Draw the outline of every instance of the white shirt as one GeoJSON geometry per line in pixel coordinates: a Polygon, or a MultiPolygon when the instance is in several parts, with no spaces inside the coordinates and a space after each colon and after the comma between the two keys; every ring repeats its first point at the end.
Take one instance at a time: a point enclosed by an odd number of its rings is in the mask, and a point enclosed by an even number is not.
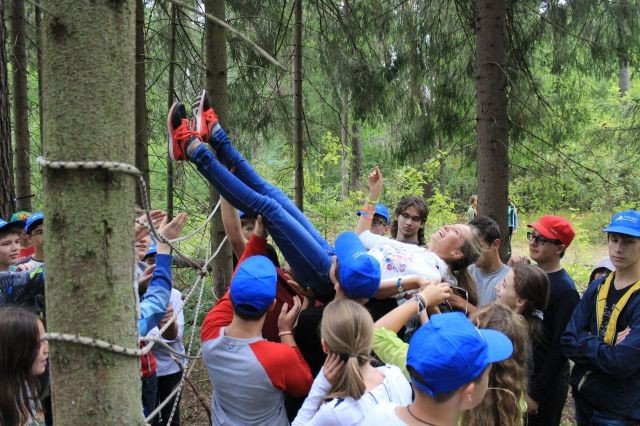
{"type": "MultiPolygon", "coordinates": [[[[369,426],[405,426],[408,425],[395,414],[395,409],[401,405],[393,403],[385,403],[377,406],[372,409],[361,424],[369,426]]],[[[407,405],[409,404],[402,404],[407,405]]]]}
{"type": "Polygon", "coordinates": [[[381,280],[383,280],[414,275],[422,276],[427,279],[439,282],[449,278],[448,267],[444,261],[428,249],[412,244],[403,243],[386,237],[374,234],[369,231],[364,231],[359,236],[361,241],[370,254],[379,261],[381,269],[381,280]]]}
{"type": "MultiPolygon", "coordinates": [[[[161,337],[158,326],[149,331],[148,336],[153,337],[160,337],[162,341],[169,344],[175,351],[185,354],[185,349],[182,340],[184,329],[184,317],[182,309],[183,308],[182,293],[173,287],[171,291],[170,302],[173,308],[174,312],[179,312],[177,316],[178,334],[175,340],[168,340],[161,337]]],[[[156,343],[152,348],[152,352],[156,359],[157,367],[156,373],[158,377],[174,374],[180,371],[180,366],[176,363],[175,358],[184,365],[184,358],[180,358],[170,352],[167,348],[156,343]]]]}
{"type": "Polygon", "coordinates": [[[389,365],[385,365],[377,368],[384,376],[382,383],[367,392],[358,400],[349,397],[334,399],[324,403],[324,397],[331,391],[331,385],[327,380],[322,369],[314,381],[308,396],[291,426],[312,425],[316,426],[323,425],[342,425],[346,426],[367,424],[363,422],[367,414],[379,404],[391,402],[404,405],[411,403],[412,399],[412,393],[410,385],[398,367],[389,365]]]}

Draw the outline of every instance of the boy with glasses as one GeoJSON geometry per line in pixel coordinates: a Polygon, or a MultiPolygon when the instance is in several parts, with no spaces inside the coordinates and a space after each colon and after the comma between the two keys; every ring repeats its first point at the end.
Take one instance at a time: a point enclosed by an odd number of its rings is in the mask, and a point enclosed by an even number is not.
{"type": "Polygon", "coordinates": [[[615,271],[595,281],[588,287],[574,312],[561,340],[563,353],[575,362],[571,377],[571,381],[578,425],[599,425],[628,426],[640,424],[640,211],[628,210],[614,214],[610,223],[604,230],[607,234],[609,255],[615,271]]]}
{"type": "MultiPolygon", "coordinates": [[[[527,226],[533,229],[527,233],[530,257],[548,276],[550,283],[549,301],[543,317],[544,334],[549,347],[541,344],[534,354],[534,366],[529,385],[528,406],[528,425],[559,425],[568,390],[569,366],[567,359],[561,352],[560,338],[565,329],[573,311],[579,301],[579,295],[573,280],[561,264],[561,260],[576,234],[569,220],[559,216],[544,215],[536,222],[527,226]]],[[[514,259],[514,263],[527,261],[526,257],[514,259]]]]}

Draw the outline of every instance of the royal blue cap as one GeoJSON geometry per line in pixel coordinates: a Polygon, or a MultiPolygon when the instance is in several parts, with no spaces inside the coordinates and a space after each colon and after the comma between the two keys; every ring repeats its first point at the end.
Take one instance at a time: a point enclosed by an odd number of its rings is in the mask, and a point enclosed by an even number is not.
{"type": "Polygon", "coordinates": [[[33,228],[44,221],[44,216],[42,212],[36,212],[32,214],[31,214],[27,220],[26,223],[24,230],[28,235],[32,230],[33,228]]]}
{"type": "Polygon", "coordinates": [[[380,264],[374,257],[370,255],[356,234],[352,232],[344,232],[337,237],[335,244],[335,251],[338,263],[338,275],[340,286],[345,294],[350,298],[356,299],[373,297],[379,288],[381,277],[380,264]]]}
{"type": "Polygon", "coordinates": [[[152,241],[143,259],[143,260],[150,256],[158,254],[157,253],[157,245],[155,241],[152,241]]]}
{"type": "Polygon", "coordinates": [[[407,357],[407,368],[411,376],[413,384],[421,391],[432,397],[455,390],[479,377],[489,364],[507,359],[512,355],[513,345],[507,336],[500,332],[488,329],[478,329],[460,312],[436,314],[431,317],[429,322],[415,332],[410,342],[407,357]]]}
{"type": "Polygon", "coordinates": [[[636,237],[640,237],[640,212],[635,210],[626,210],[614,214],[609,225],[603,229],[604,232],[624,234],[636,237]]]}
{"type": "Polygon", "coordinates": [[[264,314],[274,301],[276,294],[276,288],[277,274],[276,269],[272,262],[266,257],[261,255],[256,255],[248,258],[239,264],[231,280],[230,287],[230,297],[235,310],[239,313],[251,316],[258,316],[264,314]]]}
{"type": "MultiPolygon", "coordinates": [[[[381,203],[377,203],[374,210],[374,214],[380,216],[384,218],[387,224],[390,223],[390,215],[389,210],[387,206],[381,203]]],[[[358,216],[362,215],[363,211],[361,210],[357,212],[358,216]]]]}
{"type": "Polygon", "coordinates": [[[8,222],[3,219],[0,218],[0,231],[11,228],[16,228],[17,232],[21,233],[24,228],[25,224],[25,222],[21,220],[12,220],[8,222]]]}

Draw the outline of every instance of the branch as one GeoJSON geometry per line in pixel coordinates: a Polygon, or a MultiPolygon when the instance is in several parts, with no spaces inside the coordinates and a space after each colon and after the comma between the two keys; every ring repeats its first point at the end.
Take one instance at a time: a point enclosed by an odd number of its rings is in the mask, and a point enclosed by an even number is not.
{"type": "Polygon", "coordinates": [[[235,34],[250,45],[262,56],[275,65],[284,70],[288,70],[284,66],[255,43],[242,33],[226,23],[222,20],[210,14],[201,11],[197,8],[177,0],[169,0],[171,3],[184,8],[204,17],[211,22],[235,34]]]}

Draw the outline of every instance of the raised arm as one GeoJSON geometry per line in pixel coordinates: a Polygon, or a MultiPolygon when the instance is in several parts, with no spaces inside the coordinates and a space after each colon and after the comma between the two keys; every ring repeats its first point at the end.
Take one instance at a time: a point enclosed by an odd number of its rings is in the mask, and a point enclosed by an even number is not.
{"type": "Polygon", "coordinates": [[[228,240],[236,257],[240,258],[244,251],[247,241],[244,235],[238,211],[229,203],[225,199],[221,197],[221,213],[224,229],[228,240]]]}
{"type": "Polygon", "coordinates": [[[382,174],[379,168],[376,166],[371,172],[368,177],[369,193],[363,207],[363,214],[360,215],[356,226],[356,233],[358,234],[371,229],[371,223],[374,215],[375,207],[378,202],[382,192],[383,182],[382,174]]]}
{"type": "MultiPolygon", "coordinates": [[[[413,299],[404,303],[387,314],[374,323],[374,328],[384,328],[391,331],[398,332],[409,320],[412,316],[419,312],[418,300],[413,299]]],[[[425,302],[425,308],[438,305],[451,295],[450,285],[447,283],[433,283],[425,287],[419,294],[425,302]]]]}
{"type": "MultiPolygon", "coordinates": [[[[149,286],[145,294],[144,298],[140,303],[140,318],[138,322],[138,326],[140,335],[145,336],[152,329],[157,326],[164,316],[166,312],[170,299],[172,285],[171,270],[171,247],[167,244],[158,241],[157,245],[156,266],[149,286]]],[[[187,219],[186,213],[179,213],[171,222],[167,223],[167,218],[164,217],[158,230],[159,234],[170,240],[174,239],[179,237],[187,219]]]]}

